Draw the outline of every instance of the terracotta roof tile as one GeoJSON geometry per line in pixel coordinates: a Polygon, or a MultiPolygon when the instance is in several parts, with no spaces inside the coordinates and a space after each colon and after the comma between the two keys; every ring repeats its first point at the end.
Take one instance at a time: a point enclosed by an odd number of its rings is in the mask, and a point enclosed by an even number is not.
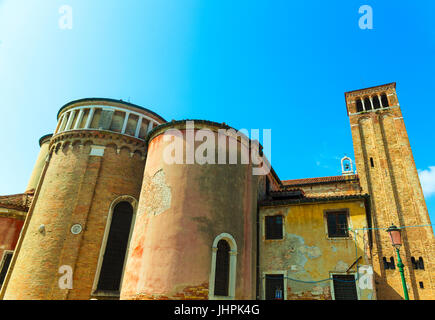
{"type": "Polygon", "coordinates": [[[366,199],[370,199],[369,194],[360,194],[356,195],[346,195],[340,196],[318,197],[307,197],[299,199],[268,200],[264,200],[260,202],[260,206],[269,206],[280,205],[299,204],[308,203],[323,202],[340,201],[353,200],[366,199]]]}
{"type": "Polygon", "coordinates": [[[299,179],[289,180],[283,180],[282,182],[283,186],[296,186],[312,184],[331,183],[340,182],[344,182],[358,179],[358,175],[349,175],[347,176],[341,175],[339,176],[320,177],[312,178],[299,179]]]}
{"type": "Polygon", "coordinates": [[[28,211],[28,210],[33,199],[34,191],[33,193],[33,190],[28,192],[20,194],[9,195],[5,196],[0,196],[0,207],[22,211],[28,211]]]}

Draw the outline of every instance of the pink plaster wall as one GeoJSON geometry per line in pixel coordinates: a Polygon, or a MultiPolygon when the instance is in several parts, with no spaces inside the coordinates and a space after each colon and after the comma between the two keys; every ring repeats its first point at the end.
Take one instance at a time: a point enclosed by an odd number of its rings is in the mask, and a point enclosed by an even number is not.
{"type": "Polygon", "coordinates": [[[207,291],[211,266],[211,250],[214,238],[222,233],[229,233],[235,238],[238,247],[237,264],[236,299],[255,299],[254,276],[253,233],[255,229],[256,197],[256,187],[252,186],[251,165],[232,165],[231,171],[223,165],[166,165],[162,159],[163,150],[167,144],[161,135],[150,141],[143,185],[131,244],[122,286],[121,299],[175,299],[190,296],[179,294],[189,287],[197,288],[196,292],[189,292],[191,298],[207,298],[207,291]],[[149,187],[149,179],[162,169],[164,173],[166,185],[171,189],[171,207],[158,215],[148,214],[149,206],[158,206],[146,193],[153,189],[149,187]]]}

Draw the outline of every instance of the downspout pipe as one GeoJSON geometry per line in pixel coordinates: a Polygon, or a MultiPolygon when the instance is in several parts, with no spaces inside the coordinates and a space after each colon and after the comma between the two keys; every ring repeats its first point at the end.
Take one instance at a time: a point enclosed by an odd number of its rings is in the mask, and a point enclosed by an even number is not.
{"type": "MultiPolygon", "coordinates": [[[[260,286],[261,282],[260,275],[260,205],[258,200],[257,202],[256,223],[256,247],[257,251],[256,258],[256,300],[260,300],[260,286]]],[[[270,192],[270,184],[269,180],[266,175],[266,187],[265,185],[266,191],[266,198],[269,198],[270,192]]]]}
{"type": "Polygon", "coordinates": [[[259,289],[260,283],[260,262],[259,264],[260,259],[259,236],[259,226],[260,228],[259,219],[259,205],[257,202],[256,226],[256,253],[257,251],[256,258],[256,300],[260,300],[260,287],[259,289]]]}

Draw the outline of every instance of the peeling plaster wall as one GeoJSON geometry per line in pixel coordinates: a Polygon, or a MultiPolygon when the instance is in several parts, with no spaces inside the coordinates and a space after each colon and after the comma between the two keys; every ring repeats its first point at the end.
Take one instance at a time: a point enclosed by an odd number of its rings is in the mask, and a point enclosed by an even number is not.
{"type": "MultiPolygon", "coordinates": [[[[252,165],[200,164],[167,164],[163,159],[164,149],[170,142],[165,142],[162,135],[158,135],[150,141],[143,183],[135,225],[131,242],[122,286],[121,299],[207,299],[209,295],[209,281],[211,270],[212,248],[214,238],[223,233],[228,233],[235,239],[237,247],[236,288],[235,299],[255,299],[255,271],[256,255],[255,221],[257,209],[258,183],[257,178],[252,176],[252,165]]],[[[182,144],[186,145],[185,136],[183,131],[182,144]]]]}
{"type": "MultiPolygon", "coordinates": [[[[361,231],[357,231],[357,253],[355,247],[354,236],[351,232],[351,239],[328,239],[326,224],[324,217],[325,210],[336,209],[349,209],[350,225],[353,229],[367,227],[364,202],[359,200],[352,201],[290,205],[260,208],[260,274],[262,278],[260,292],[264,300],[264,274],[285,271],[287,279],[287,299],[291,300],[306,299],[327,300],[332,299],[331,288],[331,281],[326,281],[314,283],[309,283],[294,281],[290,279],[309,282],[322,280],[330,278],[332,273],[344,273],[360,255],[364,257],[359,261],[359,265],[369,265],[367,242],[367,235],[361,231]],[[282,240],[265,240],[265,218],[269,215],[284,215],[284,236],[282,240]]],[[[373,296],[373,290],[364,289],[359,291],[360,300],[370,300],[373,296]]],[[[349,273],[355,273],[354,266],[349,273]]]]}
{"type": "Polygon", "coordinates": [[[171,188],[166,182],[166,176],[164,171],[162,168],[151,177],[147,172],[144,176],[143,185],[146,190],[144,194],[143,201],[148,204],[145,208],[145,214],[158,215],[168,210],[171,206],[171,201],[172,197],[171,188]]]}

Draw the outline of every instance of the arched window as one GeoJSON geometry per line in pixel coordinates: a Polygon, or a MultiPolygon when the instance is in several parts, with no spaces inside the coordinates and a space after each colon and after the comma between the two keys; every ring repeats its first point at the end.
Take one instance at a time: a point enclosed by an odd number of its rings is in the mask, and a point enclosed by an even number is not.
{"type": "Polygon", "coordinates": [[[372,98],[373,104],[374,109],[380,109],[381,107],[380,102],[378,96],[375,96],[372,98]]]}
{"type": "Polygon", "coordinates": [[[424,270],[424,262],[422,257],[420,257],[418,261],[418,267],[419,269],[424,270]]]}
{"type": "Polygon", "coordinates": [[[390,269],[395,269],[396,268],[395,263],[394,257],[390,257],[390,269]]]}
{"type": "Polygon", "coordinates": [[[357,112],[361,112],[364,111],[363,105],[361,99],[357,99],[356,102],[356,110],[357,112]]]}
{"type": "Polygon", "coordinates": [[[370,99],[367,96],[364,100],[364,104],[366,111],[371,110],[372,110],[372,107],[370,99]]]}
{"type": "Polygon", "coordinates": [[[229,255],[230,247],[227,241],[221,239],[218,244],[218,248],[216,256],[216,266],[215,277],[214,296],[228,296],[229,282],[229,255]]]}
{"type": "Polygon", "coordinates": [[[389,260],[388,262],[386,257],[383,257],[383,261],[384,269],[388,270],[389,269],[393,270],[394,268],[395,270],[395,262],[393,257],[390,257],[390,262],[389,260]]]}
{"type": "Polygon", "coordinates": [[[209,282],[209,299],[225,299],[227,300],[235,298],[236,273],[237,255],[237,246],[235,240],[230,234],[223,233],[215,238],[212,248],[212,255],[211,270],[209,282]]]}
{"type": "Polygon", "coordinates": [[[412,258],[411,256],[411,261],[413,269],[418,269],[418,264],[413,256],[412,258]]]}
{"type": "Polygon", "coordinates": [[[383,261],[384,269],[387,269],[385,270],[389,269],[389,265],[390,266],[388,261],[387,261],[386,257],[383,257],[383,261]]]}
{"type": "MultiPolygon", "coordinates": [[[[131,197],[125,196],[113,202],[108,218],[107,225],[97,269],[96,283],[94,283],[94,295],[101,295],[119,296],[127,250],[131,231],[134,220],[134,209],[131,203],[131,197]]],[[[136,200],[133,199],[135,205],[136,200]]]]}
{"type": "Polygon", "coordinates": [[[422,257],[418,257],[420,258],[417,260],[413,257],[411,257],[411,261],[413,269],[414,269],[418,270],[416,269],[424,270],[424,262],[422,257]]]}
{"type": "Polygon", "coordinates": [[[387,96],[385,93],[381,95],[382,108],[383,107],[385,108],[389,106],[388,99],[387,100],[387,96]]]}

